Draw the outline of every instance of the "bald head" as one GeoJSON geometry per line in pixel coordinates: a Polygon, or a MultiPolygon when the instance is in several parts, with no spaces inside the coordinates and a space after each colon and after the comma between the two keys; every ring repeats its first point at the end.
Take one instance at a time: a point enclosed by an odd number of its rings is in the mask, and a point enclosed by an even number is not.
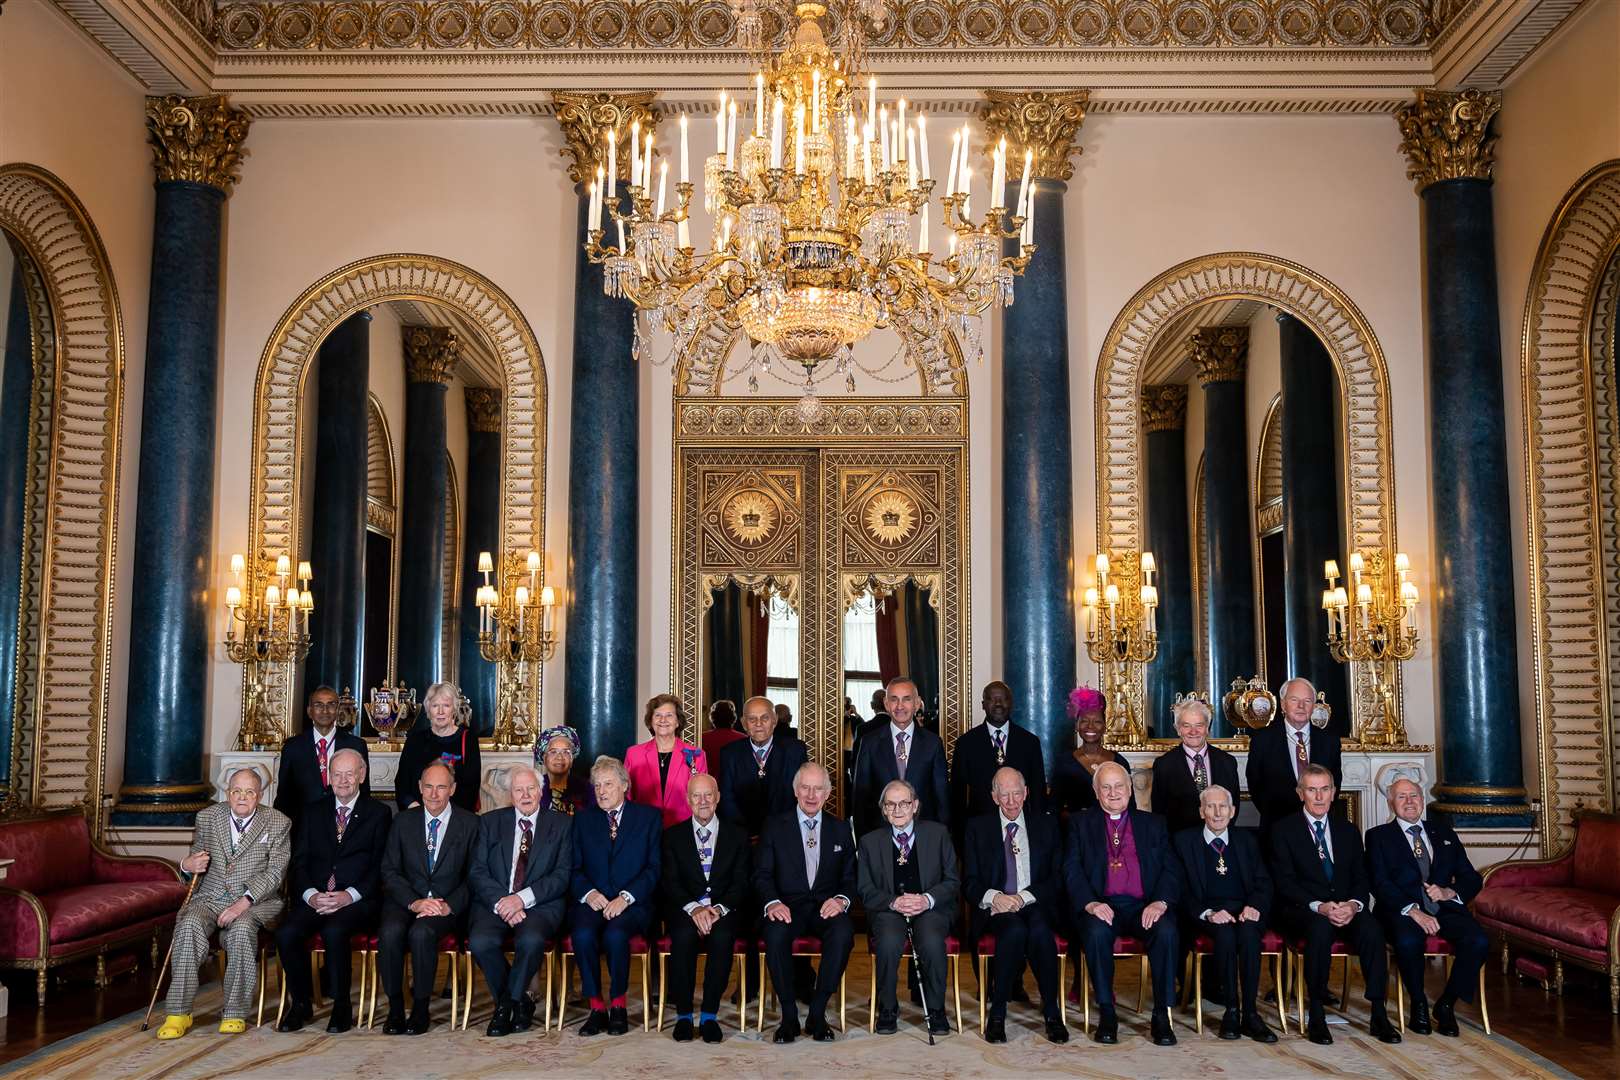
{"type": "Polygon", "coordinates": [[[1121,814],[1129,807],[1132,791],[1132,784],[1128,770],[1116,762],[1106,762],[1093,772],[1093,786],[1100,806],[1110,814],[1121,814]]]}

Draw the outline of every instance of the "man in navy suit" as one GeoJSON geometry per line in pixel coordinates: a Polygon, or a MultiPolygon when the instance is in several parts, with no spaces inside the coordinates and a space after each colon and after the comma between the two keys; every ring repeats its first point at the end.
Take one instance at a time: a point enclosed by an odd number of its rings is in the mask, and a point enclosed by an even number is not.
{"type": "Polygon", "coordinates": [[[1171,910],[1179,895],[1179,865],[1171,850],[1163,819],[1153,814],[1130,808],[1132,785],[1128,771],[1114,762],[1099,765],[1092,778],[1098,804],[1072,820],[1064,869],[1071,901],[1077,913],[1088,968],[1099,1006],[1099,1022],[1094,1038],[1100,1043],[1117,1043],[1118,1029],[1113,990],[1115,936],[1129,936],[1145,939],[1152,976],[1154,1005],[1150,1031],[1156,1045],[1171,1046],[1177,1042],[1170,1022],[1179,940],[1176,916],[1171,910]]]}
{"type": "Polygon", "coordinates": [[[886,820],[879,808],[883,789],[894,779],[906,779],[919,794],[918,818],[950,825],[946,760],[942,739],[915,722],[922,705],[916,683],[902,676],[888,683],[886,702],[891,719],[887,729],[868,734],[860,740],[854,769],[852,815],[856,827],[865,832],[884,827],[886,820]]]}
{"type": "Polygon", "coordinates": [[[1337,788],[1330,770],[1315,764],[1304,767],[1298,787],[1303,810],[1276,823],[1270,835],[1271,867],[1278,901],[1277,924],[1289,937],[1303,939],[1305,984],[1309,1000],[1308,1038],[1321,1046],[1333,1043],[1324,1016],[1332,945],[1338,940],[1346,944],[1359,956],[1371,1013],[1369,1032],[1385,1043],[1400,1043],[1401,1037],[1388,1020],[1386,1008],[1387,961],[1384,936],[1375,918],[1367,910],[1369,895],[1361,837],[1354,824],[1329,816],[1337,788]]]}
{"type": "Polygon", "coordinates": [[[1181,924],[1183,940],[1189,943],[1200,933],[1212,938],[1215,978],[1225,1008],[1218,1037],[1233,1041],[1244,1034],[1261,1043],[1274,1043],[1277,1038],[1261,1016],[1257,1004],[1262,939],[1272,903],[1273,887],[1257,842],[1247,831],[1230,828],[1236,809],[1232,791],[1219,784],[1211,784],[1200,795],[1203,826],[1176,833],[1172,840],[1182,866],[1181,924]],[[1239,1015],[1240,982],[1242,1010],[1239,1015]]]}
{"type": "MultiPolygon", "coordinates": [[[[336,726],[341,712],[339,694],[330,686],[320,686],[310,693],[306,706],[306,716],[310,725],[286,741],[281,750],[276,773],[277,787],[274,807],[293,821],[295,844],[300,816],[311,803],[320,802],[330,791],[330,761],[339,750],[348,749],[359,753],[364,763],[370,764],[365,739],[336,726]]],[[[362,797],[369,800],[369,785],[363,782],[360,791],[362,797]]]]}
{"type": "Polygon", "coordinates": [[[1201,794],[1212,785],[1219,785],[1231,794],[1240,790],[1236,757],[1226,751],[1209,744],[1210,708],[1200,699],[1189,697],[1181,700],[1174,709],[1174,725],[1181,744],[1157,757],[1152,765],[1151,810],[1163,816],[1172,835],[1203,825],[1201,794]]]}
{"type": "Polygon", "coordinates": [[[597,758],[590,771],[597,806],[581,810],[574,818],[572,892],[575,901],[570,920],[573,951],[579,966],[582,993],[589,999],[591,1013],[579,1032],[583,1036],[627,1034],[628,1028],[626,1001],[630,964],[630,938],[647,931],[655,903],[661,867],[662,814],[657,808],[626,801],[629,776],[620,760],[604,755],[597,758]],[[610,979],[609,995],[604,999],[600,985],[600,957],[606,952],[610,979]]]}
{"type": "Polygon", "coordinates": [[[825,1020],[826,1004],[839,987],[854,942],[849,912],[856,889],[856,845],[849,824],[822,811],[831,790],[830,776],[820,764],[805,763],[794,777],[796,808],[791,812],[773,817],[766,824],[756,851],[755,897],[763,901],[763,938],[772,984],[782,1008],[782,1020],[774,1035],[774,1043],[791,1043],[800,1035],[792,951],[796,937],[819,937],[821,944],[821,963],[803,1031],[817,1041],[832,1041],[835,1036],[825,1020]]]}
{"type": "Polygon", "coordinates": [[[481,816],[480,833],[469,867],[473,899],[468,946],[483,972],[496,1008],[485,1034],[495,1038],[531,1028],[536,1005],[526,991],[562,921],[572,869],[572,816],[541,812],[541,781],[534,768],[520,765],[509,772],[512,804],[481,816]],[[506,937],[511,936],[515,961],[509,966],[505,954],[506,937]]]}
{"type": "Polygon", "coordinates": [[[715,771],[720,793],[719,814],[723,822],[742,828],[749,839],[757,839],[768,816],[789,812],[794,806],[793,776],[807,758],[807,748],[801,740],[779,737],[777,712],[766,697],[752,697],[743,704],[742,722],[748,738],[733,741],[721,750],[715,771]]]}
{"type": "Polygon", "coordinates": [[[359,752],[343,747],[327,760],[332,791],[303,814],[296,826],[289,877],[291,903],[275,935],[291,1001],[276,1030],[297,1031],[312,1019],[309,937],[318,933],[323,943],[333,1005],[326,1031],[337,1034],[352,1028],[350,938],[374,927],[381,904],[381,865],[392,817],[387,807],[362,794],[367,762],[359,752]]]}
{"type": "Polygon", "coordinates": [[[1458,999],[1473,1002],[1478,976],[1489,952],[1488,936],[1465,907],[1484,884],[1451,826],[1426,817],[1421,786],[1406,778],[1390,785],[1387,798],[1397,819],[1369,830],[1366,838],[1367,858],[1377,916],[1394,951],[1399,972],[1412,1001],[1408,1028],[1419,1034],[1430,1034],[1431,1026],[1423,975],[1426,937],[1437,936],[1450,943],[1454,954],[1450,975],[1433,1008],[1433,1030],[1452,1038],[1460,1035],[1453,1007],[1458,999]]]}
{"type": "Polygon", "coordinates": [[[1261,817],[1261,838],[1264,843],[1277,822],[1299,814],[1302,804],[1298,788],[1303,769],[1312,764],[1328,769],[1336,790],[1342,783],[1340,738],[1326,730],[1314,728],[1309,719],[1315,704],[1315,689],[1306,679],[1296,678],[1285,683],[1279,692],[1281,699],[1281,715],[1264,728],[1251,734],[1246,765],[1246,777],[1251,799],[1261,817]]]}
{"type": "Polygon", "coordinates": [[[964,894],[972,912],[971,935],[975,942],[987,932],[995,939],[990,1009],[983,1034],[987,1043],[1006,1042],[1005,1008],[1027,962],[1034,971],[1045,1017],[1046,1037],[1053,1043],[1067,1043],[1070,1034],[1062,1021],[1057,953],[1054,947],[1054,928],[1060,920],[1059,834],[1055,820],[1043,814],[1025,813],[1027,788],[1019,771],[1009,766],[997,770],[990,783],[997,811],[973,818],[966,827],[964,894]]]}
{"type": "Polygon", "coordinates": [[[1029,813],[1040,816],[1046,812],[1045,767],[1040,739],[1027,729],[1011,721],[1014,703],[1011,689],[1004,682],[994,681],[985,686],[982,697],[984,722],[963,733],[957,741],[950,773],[950,796],[951,820],[961,829],[969,820],[990,814],[998,807],[992,789],[994,775],[1005,766],[1015,769],[1024,780],[1028,794],[1024,804],[1029,813]]]}

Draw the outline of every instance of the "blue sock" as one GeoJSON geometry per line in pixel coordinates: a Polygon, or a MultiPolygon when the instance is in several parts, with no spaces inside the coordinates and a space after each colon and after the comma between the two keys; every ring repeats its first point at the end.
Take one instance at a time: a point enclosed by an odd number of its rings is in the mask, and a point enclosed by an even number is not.
{"type": "Polygon", "coordinates": [[[677,1015],[677,1021],[683,1020],[689,1022],[692,1020],[692,1016],[690,1012],[682,1013],[677,1015]]]}
{"type": "Polygon", "coordinates": [[[708,1012],[702,1012],[700,1015],[700,1022],[704,1023],[717,1020],[717,1014],[708,1012]]]}

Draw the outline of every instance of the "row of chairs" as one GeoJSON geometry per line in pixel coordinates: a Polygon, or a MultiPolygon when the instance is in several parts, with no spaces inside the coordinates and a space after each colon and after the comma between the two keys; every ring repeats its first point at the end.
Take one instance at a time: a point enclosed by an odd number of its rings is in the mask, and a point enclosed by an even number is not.
{"type": "MultiPolygon", "coordinates": [[[[1286,1005],[1292,991],[1298,1031],[1304,1032],[1303,940],[1287,941],[1274,931],[1267,931],[1262,940],[1262,958],[1273,962],[1279,1028],[1285,1035],[1289,1028],[1286,1005]]],[[[474,962],[463,935],[447,934],[440,940],[439,952],[449,960],[452,1023],[465,1030],[469,1024],[474,985],[474,962]]],[[[571,939],[565,936],[557,947],[545,951],[542,1031],[550,1033],[554,1017],[559,1031],[564,1025],[567,1006],[568,958],[573,955],[571,939]]],[[[653,1024],[650,991],[651,942],[640,934],[631,939],[631,956],[640,960],[643,1030],[662,1030],[667,994],[667,966],[671,945],[668,937],[655,941],[661,959],[656,1018],[653,1024]]],[[[765,960],[762,941],[738,940],[734,952],[739,988],[738,1030],[748,1031],[749,982],[747,956],[752,951],[758,952],[755,1031],[764,1031],[766,992],[765,960]]],[[[367,1029],[374,1025],[378,998],[377,936],[356,933],[349,944],[358,957],[360,1007],[357,1017],[367,1029]]],[[[1213,952],[1213,940],[1200,934],[1189,951],[1192,980],[1192,1026],[1202,1035],[1203,960],[1213,952]]],[[[1115,938],[1114,960],[1137,959],[1139,966],[1138,1012],[1142,1011],[1149,975],[1145,941],[1123,936],[1115,938]]],[[[961,1003],[961,940],[951,935],[945,939],[957,1031],[964,1031],[961,1003]]],[[[979,1028],[984,1029],[987,1014],[986,983],[996,942],[988,934],[978,940],[979,1028]]],[[[267,964],[275,949],[267,934],[260,941],[258,1023],[263,1024],[267,964]]],[[[1425,944],[1425,957],[1444,959],[1448,975],[1454,957],[1447,941],[1431,936],[1425,944]]],[[[1342,1002],[1349,1001],[1350,951],[1342,942],[1333,944],[1332,958],[1343,962],[1342,1002]]],[[[815,937],[794,940],[793,956],[819,959],[821,942],[815,937]]],[[[1067,987],[1068,941],[1055,934],[1053,944],[1059,958],[1059,987],[1067,987]]],[[[1090,1032],[1090,984],[1081,961],[1083,1031],[1090,1032]]],[[[1482,1025],[1487,1035],[1491,1030],[1482,969],[1478,991],[1482,1025]]],[[[847,974],[839,989],[839,1030],[847,1031],[847,974]]],[[[869,979],[869,1030],[876,1028],[876,971],[869,979]]],[[[1404,986],[1396,974],[1397,1009],[1404,1034],[1406,1013],[1404,986]]],[[[286,1007],[287,987],[283,970],[276,1020],[278,1024],[286,1007]]],[[[318,968],[325,948],[317,935],[308,941],[318,968]]],[[[1061,1015],[1067,1024],[1067,996],[1062,994],[1061,1015]]],[[[220,952],[221,978],[225,956],[220,952]]]]}

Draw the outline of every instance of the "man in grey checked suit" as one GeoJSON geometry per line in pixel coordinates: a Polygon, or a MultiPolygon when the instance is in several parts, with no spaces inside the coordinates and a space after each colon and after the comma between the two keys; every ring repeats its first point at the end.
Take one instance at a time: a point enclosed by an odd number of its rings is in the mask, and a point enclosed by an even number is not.
{"type": "Polygon", "coordinates": [[[219,1029],[222,1034],[241,1034],[257,983],[258,931],[279,916],[283,908],[282,888],[290,856],[290,819],[272,808],[260,805],[263,784],[255,770],[239,769],[228,778],[227,802],[209,806],[197,815],[191,851],[180,867],[189,874],[203,874],[191,901],[177,916],[173,939],[171,984],[166,1004],[167,1016],[156,1037],[163,1040],[180,1038],[192,1025],[192,1007],[197,989],[200,965],[208,958],[210,937],[218,930],[226,952],[225,1000],[219,1029]]]}

